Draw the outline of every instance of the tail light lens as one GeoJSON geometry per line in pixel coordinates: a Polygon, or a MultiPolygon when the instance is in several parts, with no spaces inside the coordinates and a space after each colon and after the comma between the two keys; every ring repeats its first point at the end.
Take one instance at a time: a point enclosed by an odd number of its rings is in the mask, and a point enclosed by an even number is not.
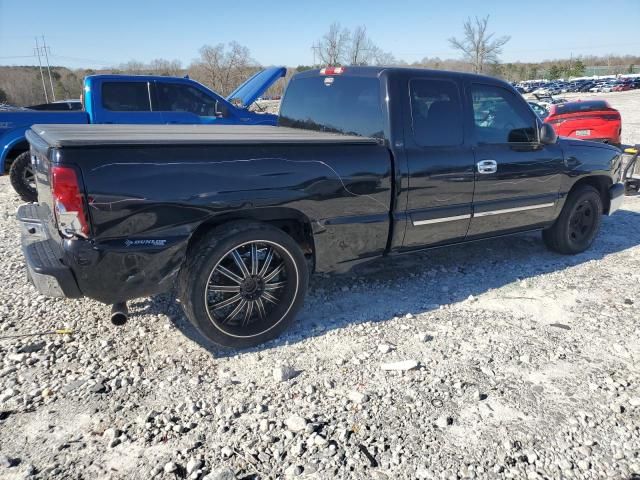
{"type": "Polygon", "coordinates": [[[611,114],[606,114],[602,115],[602,118],[606,120],[620,120],[620,118],[621,118],[619,113],[613,113],[611,114]]]}
{"type": "Polygon", "coordinates": [[[55,212],[59,229],[64,236],[71,237],[78,235],[87,238],[90,232],[86,214],[84,201],[76,172],[73,168],[62,166],[52,166],[52,192],[55,212]]]}

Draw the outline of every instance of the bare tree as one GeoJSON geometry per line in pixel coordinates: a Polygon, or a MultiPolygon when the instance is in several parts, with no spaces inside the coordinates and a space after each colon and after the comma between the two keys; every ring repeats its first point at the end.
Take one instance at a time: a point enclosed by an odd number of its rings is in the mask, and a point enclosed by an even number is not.
{"type": "Polygon", "coordinates": [[[238,42],[233,41],[229,44],[230,50],[225,56],[225,59],[223,75],[223,81],[221,91],[227,93],[233,91],[239,82],[238,79],[247,69],[252,63],[250,56],[250,52],[248,48],[239,44],[238,42]]]}
{"type": "Polygon", "coordinates": [[[494,38],[494,33],[488,33],[487,29],[488,27],[489,16],[479,19],[477,16],[474,23],[469,17],[464,24],[464,38],[460,40],[454,37],[449,38],[449,42],[453,48],[461,51],[465,59],[473,66],[474,72],[479,73],[483,72],[484,66],[488,63],[498,63],[498,57],[502,52],[502,47],[510,40],[510,36],[503,36],[498,38],[494,38]]]}
{"type": "Polygon", "coordinates": [[[348,29],[341,27],[340,23],[336,22],[331,24],[328,32],[323,35],[318,44],[318,53],[321,63],[325,65],[340,65],[345,63],[348,48],[351,35],[348,29]]]}
{"type": "Polygon", "coordinates": [[[189,74],[195,79],[207,85],[222,94],[228,94],[239,84],[256,70],[257,65],[251,58],[249,49],[236,42],[231,42],[228,47],[224,44],[219,44],[214,46],[206,45],[200,49],[200,58],[192,63],[189,69],[189,74]]]}
{"type": "Polygon", "coordinates": [[[348,53],[350,65],[368,65],[371,61],[374,45],[367,35],[365,26],[357,26],[351,35],[351,41],[349,51],[348,53]]]}
{"type": "Polygon", "coordinates": [[[201,47],[199,51],[200,55],[199,61],[195,62],[190,70],[195,70],[194,75],[196,77],[201,81],[214,89],[218,88],[220,84],[220,77],[222,73],[222,67],[224,55],[225,44],[218,44],[214,46],[206,45],[201,47]]]}
{"type": "Polygon", "coordinates": [[[172,76],[178,76],[182,74],[182,63],[178,60],[173,60],[171,61],[163,58],[159,58],[151,61],[148,66],[150,71],[157,75],[172,76]]]}
{"type": "Polygon", "coordinates": [[[377,46],[373,45],[371,47],[371,56],[373,63],[378,66],[388,66],[397,65],[405,62],[399,62],[391,52],[386,52],[377,46]]]}
{"type": "Polygon", "coordinates": [[[120,64],[120,65],[117,69],[123,72],[134,74],[142,74],[146,73],[147,69],[143,62],[136,60],[132,59],[125,63],[120,64]]]}

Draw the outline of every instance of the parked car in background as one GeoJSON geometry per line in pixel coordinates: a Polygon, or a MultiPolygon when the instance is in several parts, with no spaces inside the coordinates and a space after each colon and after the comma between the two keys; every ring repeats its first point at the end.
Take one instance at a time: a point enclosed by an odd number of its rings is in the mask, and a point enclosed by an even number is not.
{"type": "Polygon", "coordinates": [[[626,81],[621,81],[616,84],[611,90],[615,92],[632,90],[633,86],[633,82],[630,80],[624,80],[626,81]]]}
{"type": "Polygon", "coordinates": [[[621,141],[621,117],[619,112],[603,100],[588,100],[563,103],[551,106],[545,122],[553,126],[558,135],[619,145],[621,141]]]}
{"type": "Polygon", "coordinates": [[[549,249],[569,255],[585,251],[597,237],[601,215],[614,213],[624,199],[620,152],[613,147],[558,137],[551,126],[540,121],[521,96],[508,84],[492,77],[424,69],[365,67],[337,67],[306,71],[291,78],[282,102],[278,126],[98,125],[36,125],[27,133],[36,162],[39,203],[22,205],[17,214],[22,224],[22,245],[30,278],[43,295],[92,298],[115,305],[112,322],[126,322],[126,300],[175,290],[190,322],[211,341],[230,347],[248,347],[274,338],[292,323],[304,300],[309,273],[344,271],[363,261],[429,248],[538,229],[549,249]]]}
{"type": "Polygon", "coordinates": [[[0,175],[9,170],[12,186],[24,201],[36,201],[36,190],[25,133],[33,124],[165,124],[276,125],[277,115],[250,111],[248,107],[277,80],[286,74],[285,67],[271,67],[257,73],[241,85],[226,98],[195,81],[185,78],[133,75],[96,75],[85,77],[84,84],[83,110],[77,110],[61,103],[48,104],[34,108],[0,112],[0,175]]]}
{"type": "Polygon", "coordinates": [[[601,87],[600,92],[607,93],[612,91],[614,87],[615,87],[619,84],[618,83],[617,81],[611,81],[609,82],[608,82],[601,87]]]}
{"type": "Polygon", "coordinates": [[[530,101],[528,103],[533,110],[538,116],[540,119],[544,120],[549,114],[549,113],[546,107],[541,103],[530,101]]]}
{"type": "Polygon", "coordinates": [[[597,85],[596,84],[596,83],[592,81],[591,82],[587,82],[579,86],[576,91],[579,92],[588,92],[597,85]]]}
{"type": "Polygon", "coordinates": [[[546,94],[538,94],[534,93],[533,96],[535,97],[538,104],[547,109],[552,105],[566,102],[567,100],[563,98],[554,97],[550,95],[546,94]]]}

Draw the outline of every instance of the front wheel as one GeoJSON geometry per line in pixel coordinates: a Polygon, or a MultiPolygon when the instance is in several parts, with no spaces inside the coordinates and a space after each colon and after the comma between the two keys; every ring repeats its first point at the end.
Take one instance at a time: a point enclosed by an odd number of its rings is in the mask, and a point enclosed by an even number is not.
{"type": "Polygon", "coordinates": [[[28,151],[17,156],[11,165],[9,174],[11,183],[15,191],[16,191],[23,201],[30,202],[37,202],[37,193],[33,168],[30,161],[30,152],[28,151]]]}
{"type": "Polygon", "coordinates": [[[247,222],[239,222],[219,227],[206,234],[192,249],[181,271],[179,296],[186,314],[194,326],[211,341],[222,346],[241,348],[257,345],[278,336],[291,324],[302,305],[306,294],[308,279],[308,267],[303,253],[295,241],[281,230],[266,224],[247,222]]]}
{"type": "Polygon", "coordinates": [[[547,247],[554,251],[565,254],[575,254],[583,252],[591,246],[599,230],[603,209],[602,199],[598,190],[589,185],[583,185],[570,192],[563,208],[558,218],[552,226],[542,232],[543,239],[547,247]]]}

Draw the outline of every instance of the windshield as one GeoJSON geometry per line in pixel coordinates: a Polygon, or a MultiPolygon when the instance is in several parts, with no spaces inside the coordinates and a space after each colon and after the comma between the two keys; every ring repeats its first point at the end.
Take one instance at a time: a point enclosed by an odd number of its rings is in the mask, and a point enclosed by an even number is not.
{"type": "Polygon", "coordinates": [[[316,76],[295,79],[291,81],[283,100],[280,112],[279,126],[380,138],[383,138],[383,116],[380,98],[380,83],[378,78],[372,77],[342,76],[316,76]]]}

